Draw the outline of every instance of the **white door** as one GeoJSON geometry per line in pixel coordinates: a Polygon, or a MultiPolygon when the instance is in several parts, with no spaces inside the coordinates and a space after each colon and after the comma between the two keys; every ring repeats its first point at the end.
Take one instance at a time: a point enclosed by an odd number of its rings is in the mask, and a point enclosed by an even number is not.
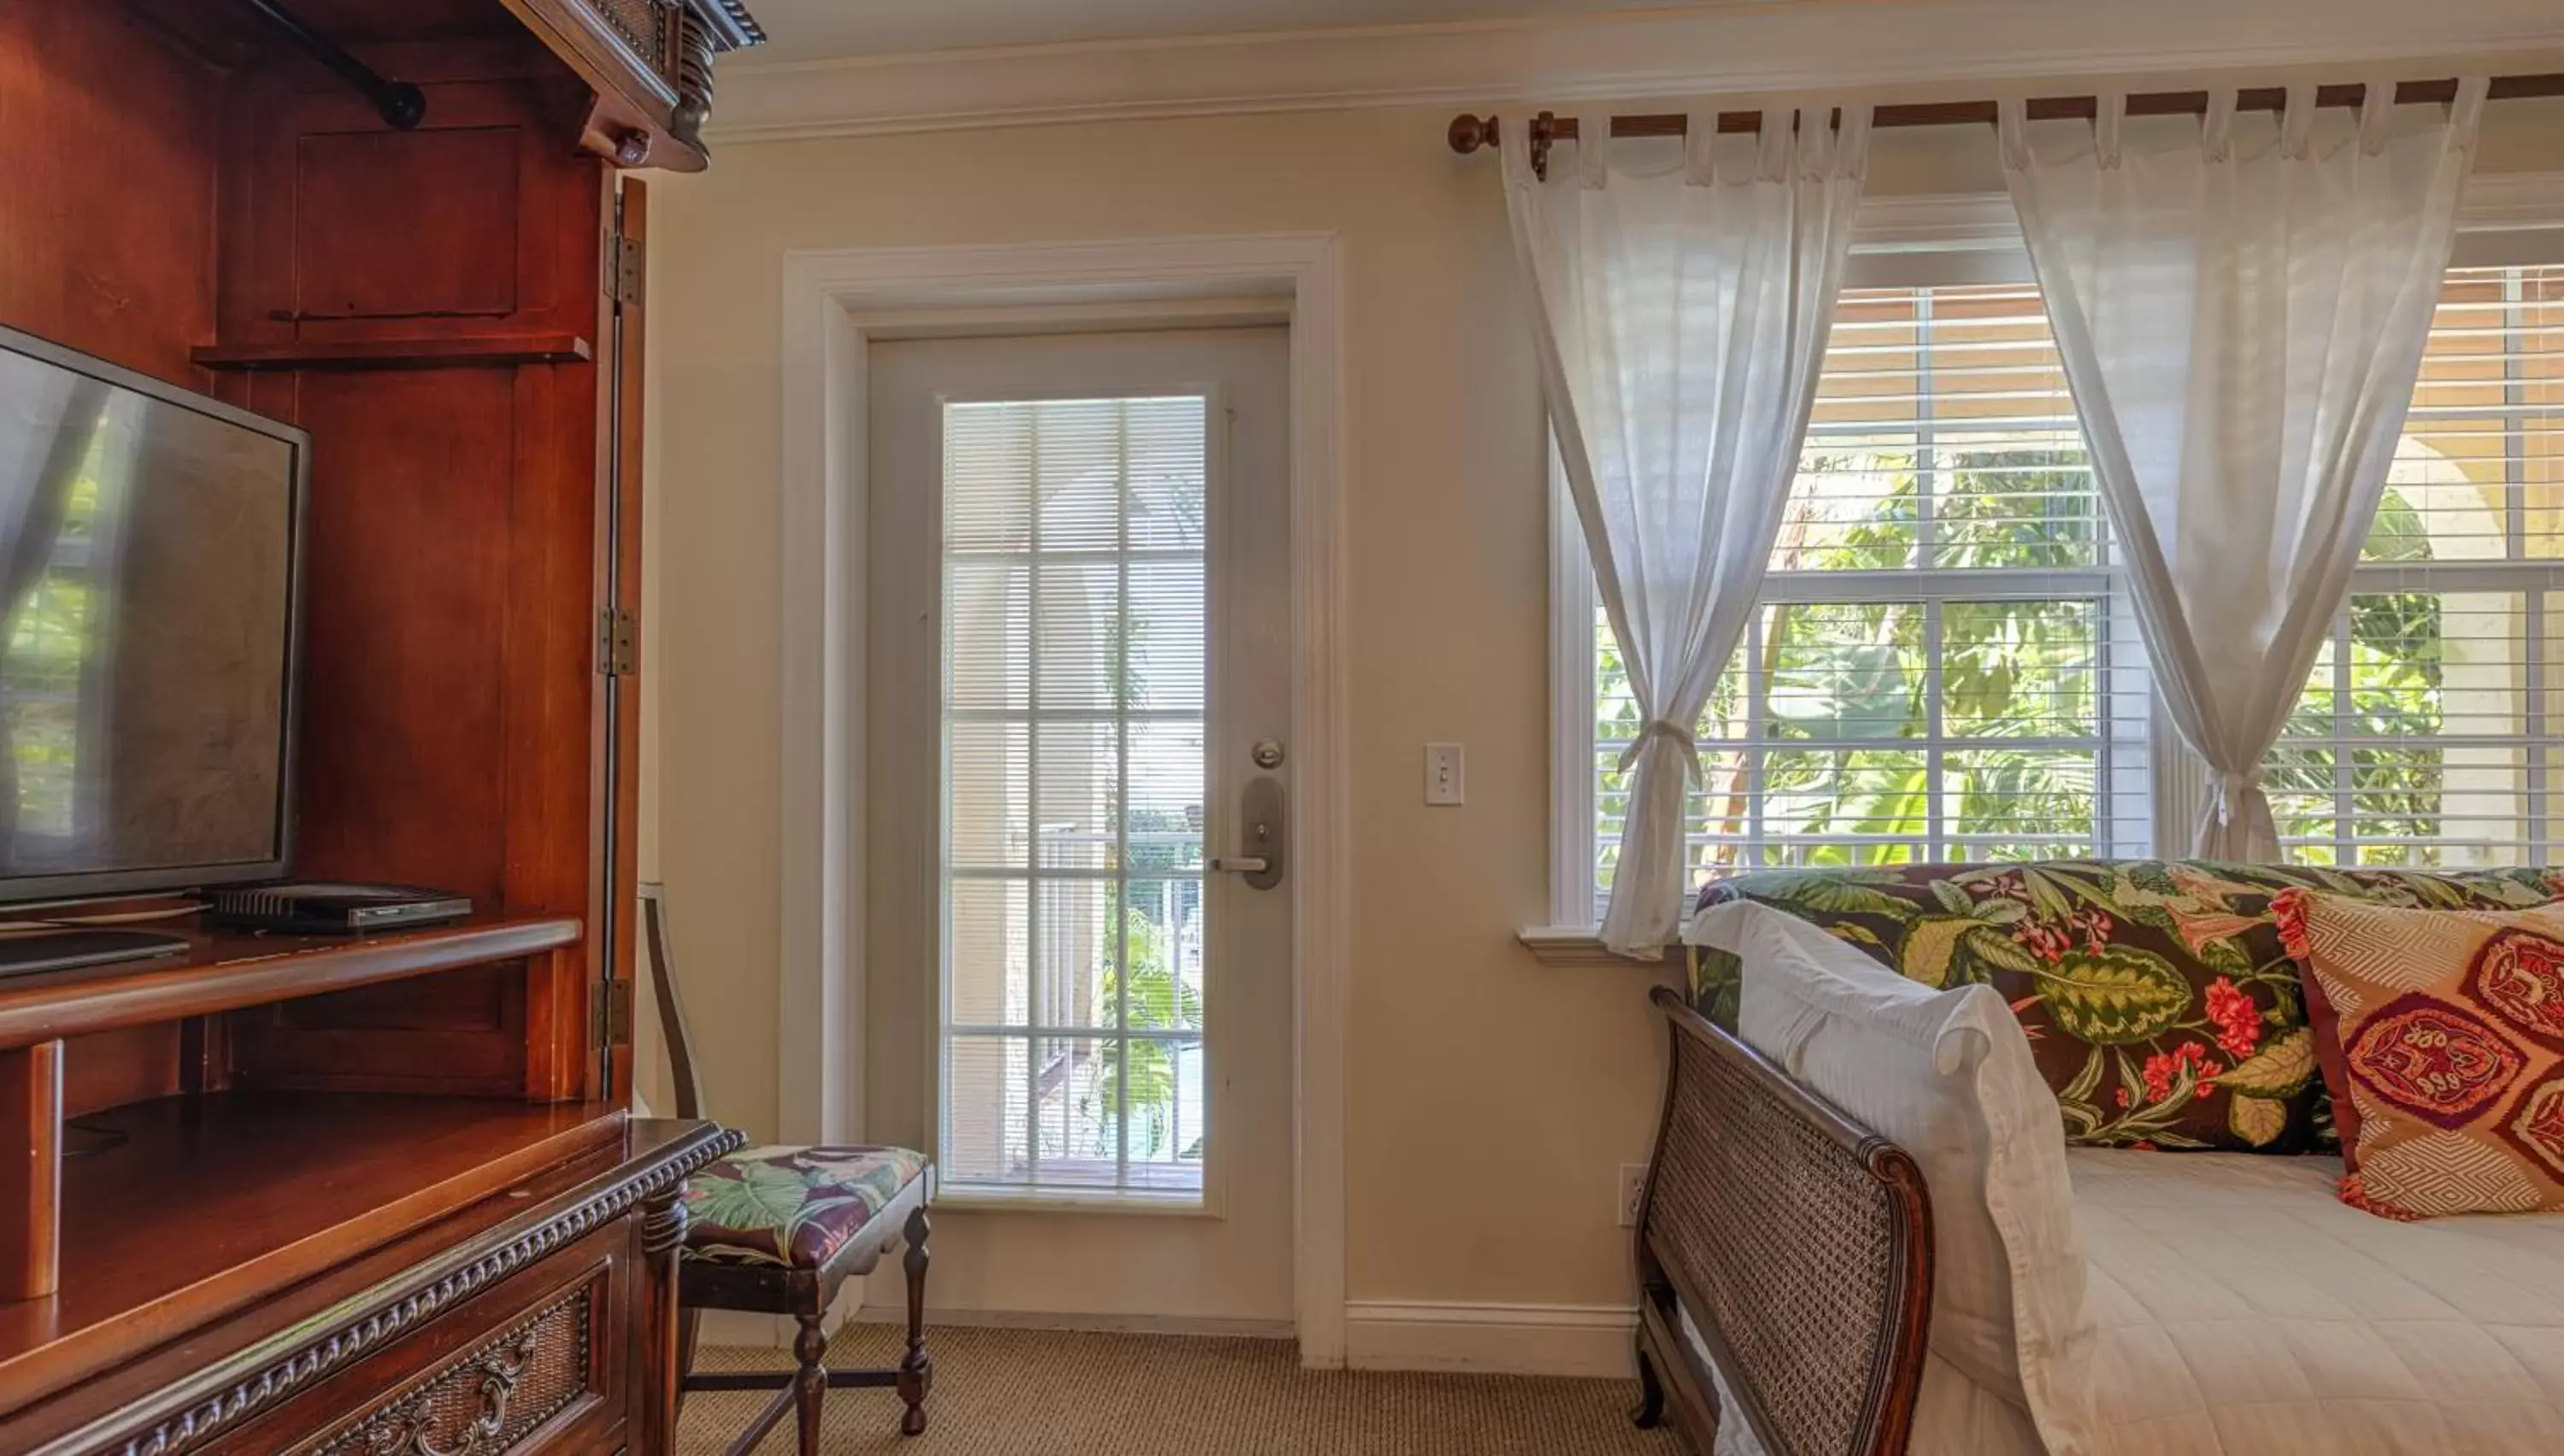
{"type": "Polygon", "coordinates": [[[940,1309],[1114,1316],[1279,1328],[1292,1316],[1291,985],[1288,823],[1288,331],[1278,326],[875,343],[870,351],[871,530],[868,663],[869,1105],[874,1137],[933,1147],[941,1177],[932,1301],[940,1309]]]}

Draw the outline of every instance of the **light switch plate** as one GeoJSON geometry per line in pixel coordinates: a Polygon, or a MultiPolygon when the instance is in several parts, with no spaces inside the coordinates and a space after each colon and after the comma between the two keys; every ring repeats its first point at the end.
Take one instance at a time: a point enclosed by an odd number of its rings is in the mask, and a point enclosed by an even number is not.
{"type": "Polygon", "coordinates": [[[1465,802],[1465,753],[1463,744],[1452,742],[1436,742],[1425,744],[1425,768],[1424,803],[1435,806],[1455,806],[1465,802]]]}

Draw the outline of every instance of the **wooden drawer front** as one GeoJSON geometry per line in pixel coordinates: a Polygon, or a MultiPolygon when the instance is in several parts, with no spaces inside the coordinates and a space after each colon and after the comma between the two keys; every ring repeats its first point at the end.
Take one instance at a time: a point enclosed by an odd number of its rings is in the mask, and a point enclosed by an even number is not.
{"type": "Polygon", "coordinates": [[[209,1448],[209,1456],[528,1456],[538,1451],[587,1451],[619,1445],[628,1397],[635,1302],[632,1224],[619,1219],[524,1268],[425,1323],[397,1343],[343,1369],[209,1448]]]}
{"type": "Polygon", "coordinates": [[[593,1352],[594,1324],[603,1275],[599,1275],[433,1372],[427,1380],[312,1450],[319,1456],[497,1456],[520,1449],[520,1444],[574,1404],[599,1395],[593,1352]]]}

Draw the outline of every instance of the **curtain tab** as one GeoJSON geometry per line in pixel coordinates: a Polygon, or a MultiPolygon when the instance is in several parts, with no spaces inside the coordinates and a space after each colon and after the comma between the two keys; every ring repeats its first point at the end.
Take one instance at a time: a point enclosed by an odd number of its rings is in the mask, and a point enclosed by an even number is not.
{"type": "MultiPolygon", "coordinates": [[[[2384,151],[2390,138],[2391,120],[2398,84],[2390,78],[2366,82],[2359,117],[2359,144],[2363,155],[2379,155],[2384,151]]],[[[2295,95],[2292,88],[2291,105],[2295,95]]]]}
{"type": "Polygon", "coordinates": [[[2095,134],[2095,161],[2103,169],[2117,168],[2121,161],[2127,102],[2125,91],[2105,89],[2096,96],[2095,134]]]}
{"type": "Polygon", "coordinates": [[[1579,126],[1577,149],[1580,186],[1589,190],[1602,190],[1607,185],[1609,152],[1611,143],[1611,119],[1608,112],[1581,114],[1578,118],[1579,126]]]}
{"type": "Polygon", "coordinates": [[[1762,113],[1758,178],[1767,181],[1787,181],[1792,179],[1796,139],[1795,132],[1796,111],[1785,108],[1766,108],[1762,113]]]}
{"type": "Polygon", "coordinates": [[[2031,157],[2027,130],[2027,101],[2020,96],[1998,99],[1998,141],[2003,165],[2009,169],[2026,170],[2031,165],[2031,157]]]}
{"type": "Polygon", "coordinates": [[[1702,782],[1702,771],[1695,734],[1692,729],[1664,719],[1649,721],[1624,749],[1618,760],[1618,770],[1625,773],[1633,767],[1647,743],[1653,738],[1669,738],[1681,748],[1686,781],[1695,786],[1702,782]]]}
{"type": "Polygon", "coordinates": [[[2214,806],[2220,825],[2233,825],[2240,817],[2243,800],[2250,793],[2261,789],[2264,782],[2264,772],[2257,766],[2244,772],[2213,770],[2216,797],[2214,806]]]}
{"type": "MultiPolygon", "coordinates": [[[[2311,133],[2317,109],[2316,88],[2310,84],[2292,84],[2285,89],[2279,147],[2282,158],[2305,160],[2311,153],[2311,133]]],[[[2367,145],[2370,116],[2379,91],[2372,84],[2367,91],[2368,104],[2363,109],[2361,125],[2364,149],[2372,153],[2378,148],[2367,145]]]]}
{"type": "Polygon", "coordinates": [[[2455,148],[2461,152],[2471,150],[2478,131],[2483,106],[2488,97],[2489,78],[2477,76],[2459,79],[2456,97],[2451,104],[2450,119],[2451,137],[2455,148]]]}
{"type": "Polygon", "coordinates": [[[1824,181],[1832,172],[1835,160],[1834,139],[1827,110],[1820,108],[1801,108],[1791,111],[1792,131],[1795,146],[1796,178],[1805,181],[1824,181]]]}
{"type": "Polygon", "coordinates": [[[1690,112],[1686,121],[1686,185],[1707,186],[1716,182],[1715,150],[1718,138],[1719,114],[1716,110],[1690,112]]]}
{"type": "Polygon", "coordinates": [[[2233,120],[2238,103],[2237,91],[2230,87],[2212,91],[2203,123],[2202,138],[2203,152],[2208,161],[2222,163],[2231,159],[2232,147],[2231,137],[2233,120]]]}
{"type": "Polygon", "coordinates": [[[1842,105],[1840,127],[1835,139],[1834,167],[1831,176],[1858,180],[1865,178],[1874,109],[1867,104],[1842,105]]]}

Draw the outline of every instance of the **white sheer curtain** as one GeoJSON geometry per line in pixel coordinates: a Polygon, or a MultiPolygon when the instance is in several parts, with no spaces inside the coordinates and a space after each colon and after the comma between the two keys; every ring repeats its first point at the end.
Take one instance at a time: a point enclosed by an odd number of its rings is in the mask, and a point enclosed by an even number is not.
{"type": "Polygon", "coordinates": [[[2159,691],[2177,730],[2209,768],[2213,791],[2192,847],[2202,857],[2271,862],[2280,850],[2260,770],[2314,663],[2382,496],[2445,273],[2486,83],[2470,80],[2452,104],[2396,106],[2393,83],[2372,83],[2360,110],[2318,112],[2312,86],[2290,87],[2280,115],[2238,115],[2234,90],[2213,92],[2206,116],[2130,120],[2123,96],[2102,96],[2095,121],[2029,123],[2018,101],[1999,107],[2002,159],[2128,575],[2159,691]]]}
{"type": "Polygon", "coordinates": [[[1504,181],[1520,272],[1533,296],[1548,407],[1601,591],[1643,726],[1621,766],[1629,772],[1628,809],[1602,939],[1620,953],[1651,954],[1672,940],[1686,887],[1684,829],[1687,789],[1700,773],[1692,729],[1754,607],[1799,459],[1860,192],[1870,126],[1867,107],[1843,107],[1838,130],[1823,109],[1766,111],[1758,136],[1720,139],[1714,114],[1690,116],[1688,137],[1609,141],[1607,115],[1581,117],[1579,141],[1561,148],[1546,180],[1536,175],[1523,125],[1503,131],[1504,181]]]}

